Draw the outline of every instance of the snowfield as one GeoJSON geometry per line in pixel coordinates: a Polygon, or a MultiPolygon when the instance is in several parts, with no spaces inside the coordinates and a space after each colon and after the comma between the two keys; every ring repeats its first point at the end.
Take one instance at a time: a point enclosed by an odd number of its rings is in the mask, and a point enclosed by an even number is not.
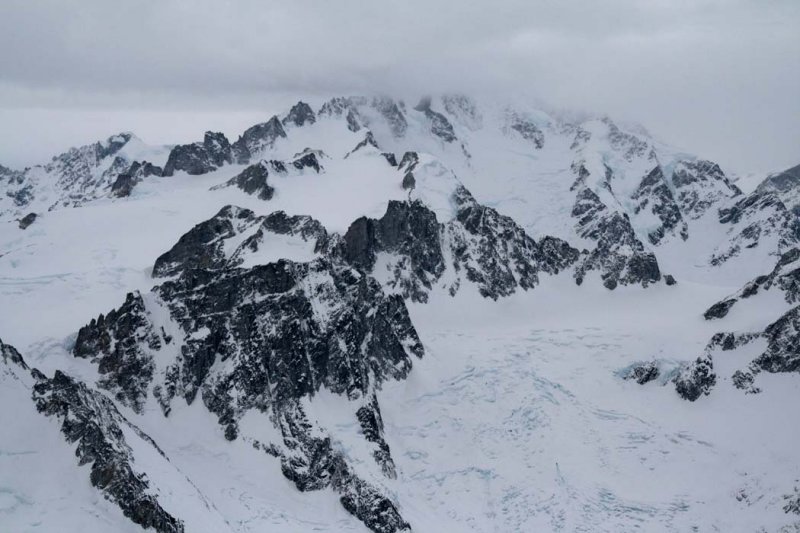
{"type": "MultiPolygon", "coordinates": [[[[162,507],[193,531],[368,531],[365,522],[340,504],[341,494],[329,486],[301,492],[287,474],[280,455],[265,451],[270,444],[285,451],[277,410],[246,410],[237,421],[240,438],[229,440],[219,418],[198,399],[189,405],[177,396],[166,417],[151,395],[140,413],[103,388],[95,361],[72,355],[79,329],[121,305],[129,292],[140,291],[152,322],[176,342],[162,348],[155,360],[157,380],[189,342],[202,342],[211,330],[185,331],[152,289],[175,278],[153,279],[153,262],[195,226],[230,204],[251,210],[257,218],[278,211],[316,218],[337,241],[358,217],[381,219],[390,201],[419,200],[442,224],[460,220],[454,194],[464,185],[479,203],[511,218],[537,242],[548,234],[582,250],[596,247],[599,239],[579,233],[574,207],[581,186],[594,191],[609,213],[619,213],[660,266],[677,284],[633,282],[606,289],[602,270],[590,270],[578,285],[570,267],[557,275],[540,271],[538,286],[495,299],[484,297],[466,275],[452,296],[448,291],[457,275],[449,264],[427,293],[427,302],[406,298],[405,305],[425,352],[405,378],[377,382],[374,392],[396,476],[387,475],[357,414],[368,396],[337,394],[324,387],[298,400],[314,436],[325,437],[353,474],[388,497],[414,532],[501,532],[534,531],[573,532],[800,531],[800,516],[785,509],[800,488],[798,372],[758,373],[759,394],[744,393],[731,379],[767,348],[765,339],[713,353],[716,382],[710,393],[690,402],[677,394],[672,378],[701,355],[716,332],[760,332],[797,304],[773,289],[738,303],[723,320],[705,320],[703,313],[757,276],[770,273],[780,252],[793,248],[779,208],[720,222],[719,209],[735,207],[744,195],[717,181],[698,189],[711,207],[680,211],[688,239],[655,207],[680,196],[675,180],[642,201],[641,179],[657,164],[670,176],[680,161],[697,159],[598,119],[571,126],[535,109],[513,115],[502,106],[475,107],[453,99],[434,102],[434,109],[448,119],[457,141],[446,141],[448,131],[429,110],[402,107],[404,133],[383,104],[354,106],[360,130],[347,129],[346,111],[300,127],[290,123],[271,149],[250,159],[290,160],[307,148],[322,150],[320,172],[305,168],[267,177],[275,195],[268,202],[227,183],[249,166],[233,162],[201,175],[144,176],[127,197],[111,197],[107,160],[91,173],[93,190],[84,204],[50,209],[59,190],[40,169],[30,175],[44,196],[23,208],[0,204],[0,338],[46,376],[62,371],[108,397],[131,426],[122,423],[124,440],[162,507]],[[381,154],[419,151],[413,190],[401,187],[404,175],[381,154]],[[742,245],[716,267],[711,252],[753,239],[747,223],[760,227],[757,247],[742,245]],[[653,363],[660,374],[643,386],[625,376],[640,363],[653,363]],[[40,216],[24,231],[15,220],[27,209],[40,216]],[[369,128],[380,146],[353,150],[369,128]],[[157,447],[130,427],[137,426],[157,447]],[[657,230],[666,236],[653,245],[657,230]]],[[[75,461],[75,444],[64,441],[58,420],[41,416],[30,399],[35,381],[27,372],[0,364],[0,531],[138,531],[142,529],[89,481],[89,465],[75,461]]],[[[259,247],[237,267],[245,270],[287,258],[300,264],[326,257],[327,248],[294,234],[267,233],[259,247]]],[[[392,283],[404,252],[378,250],[372,275],[388,294],[404,294],[392,283]]],[[[148,147],[136,138],[121,154],[130,162],[146,156],[159,166],[166,163],[171,147],[148,147]]],[[[225,240],[226,257],[256,230],[225,240]]],[[[313,300],[320,324],[329,319],[329,302],[313,300]]],[[[217,358],[212,372],[225,367],[217,358]]]]}

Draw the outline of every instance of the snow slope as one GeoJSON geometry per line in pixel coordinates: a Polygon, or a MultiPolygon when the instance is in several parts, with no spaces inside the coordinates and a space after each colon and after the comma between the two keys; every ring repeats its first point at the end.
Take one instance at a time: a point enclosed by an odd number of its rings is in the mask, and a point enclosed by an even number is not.
{"type": "MultiPolygon", "coordinates": [[[[240,437],[230,440],[221,422],[200,399],[190,404],[176,397],[166,417],[152,394],[138,411],[103,387],[96,359],[73,356],[78,329],[124,302],[128,293],[139,290],[160,336],[177,340],[159,351],[154,370],[160,379],[189,343],[210,332],[185,329],[152,288],[181,277],[152,278],[153,263],[193,227],[231,205],[251,210],[254,217],[307,215],[323,224],[329,238],[323,246],[291,234],[265,233],[257,250],[232,267],[247,272],[278,260],[336,262],[362,242],[350,231],[361,216],[376,221],[386,216],[388,203],[418,202],[436,216],[444,266],[424,297],[404,301],[426,353],[404,379],[387,379],[363,396],[334,393],[325,386],[298,401],[313,438],[329,439],[332,452],[356,476],[387,497],[413,531],[795,531],[800,518],[788,509],[800,479],[796,449],[800,420],[791,405],[800,395],[800,379],[795,371],[760,373],[756,395],[737,388],[732,377],[765,350],[764,338],[712,353],[716,384],[692,403],[677,395],[672,378],[693,364],[717,332],[760,332],[796,305],[775,288],[738,301],[724,320],[706,320],[702,313],[755,278],[772,272],[780,255],[797,247],[795,190],[782,178],[741,194],[718,167],[599,116],[575,123],[538,109],[476,102],[452,95],[406,104],[385,98],[335,99],[313,109],[300,106],[276,119],[286,134],[261,142],[246,162],[234,158],[201,175],[144,176],[124,198],[110,194],[113,181],[135,161],[165,165],[173,147],[145,147],[133,135],[89,145],[22,173],[0,173],[0,337],[48,378],[58,371],[85,383],[163,450],[163,456],[127,424],[123,432],[137,467],[146,473],[163,508],[184,522],[186,531],[366,531],[366,521],[341,502],[348,493],[328,484],[302,493],[286,473],[286,433],[275,407],[245,410],[237,421],[240,437]],[[591,252],[620,235],[587,232],[574,210],[582,191],[589,191],[603,207],[592,221],[616,220],[658,261],[659,282],[604,285],[604,271],[591,269],[579,285],[574,274],[591,252]],[[482,283],[457,265],[473,265],[479,274],[502,271],[508,257],[494,247],[520,237],[505,225],[489,226],[490,208],[509,217],[540,246],[548,235],[567,241],[578,259],[527,288],[513,268],[514,289],[493,298],[481,296],[482,283]],[[260,159],[284,163],[286,172],[271,170],[265,181],[275,192],[268,201],[226,184],[260,159]],[[458,199],[465,189],[475,198],[483,240],[452,240],[464,211],[458,199]],[[370,436],[358,414],[374,392],[380,437],[370,436]],[[651,361],[660,374],[643,386],[624,378],[632,368],[651,361]],[[388,446],[395,476],[373,455],[382,438],[388,446]],[[308,153],[316,153],[319,170],[292,164],[308,153]],[[15,218],[30,211],[40,215],[27,229],[20,229],[15,218]],[[663,273],[673,275],[678,284],[661,283],[663,273]],[[17,195],[29,185],[33,200],[17,195]]],[[[139,531],[139,527],[89,482],[89,466],[79,466],[55,419],[40,415],[31,399],[34,378],[16,367],[0,364],[0,529],[12,531],[139,531]]],[[[412,277],[417,242],[378,252],[371,271],[387,294],[404,294],[392,284],[412,277]]],[[[224,241],[226,259],[257,230],[254,226],[224,241]]],[[[230,362],[214,352],[212,376],[221,376],[230,362]]]]}

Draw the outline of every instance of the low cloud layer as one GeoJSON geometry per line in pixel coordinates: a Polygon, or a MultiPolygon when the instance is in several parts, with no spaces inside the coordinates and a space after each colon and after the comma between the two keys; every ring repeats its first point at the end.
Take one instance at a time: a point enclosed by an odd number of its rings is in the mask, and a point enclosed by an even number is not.
{"type": "MultiPolygon", "coordinates": [[[[30,129],[46,108],[59,117],[111,111],[120,116],[141,111],[178,121],[197,114],[254,113],[270,111],[295,95],[386,92],[402,95],[454,90],[498,96],[534,96],[559,107],[600,112],[641,123],[667,141],[744,171],[777,169],[800,161],[800,3],[795,0],[611,0],[603,1],[508,0],[482,3],[445,0],[372,2],[156,0],[122,1],[4,0],[0,5],[0,113],[0,162],[21,163],[36,156],[29,150],[21,156],[22,139],[13,129],[30,129]]],[[[66,141],[77,128],[77,121],[63,120],[48,135],[66,141]]],[[[158,131],[159,124],[153,121],[143,127],[158,131]]]]}

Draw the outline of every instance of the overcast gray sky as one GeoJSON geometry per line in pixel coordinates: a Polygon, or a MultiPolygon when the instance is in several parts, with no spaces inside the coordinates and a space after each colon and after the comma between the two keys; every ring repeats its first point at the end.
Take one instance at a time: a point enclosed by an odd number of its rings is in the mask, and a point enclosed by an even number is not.
{"type": "Polygon", "coordinates": [[[1,0],[0,5],[0,163],[19,167],[43,161],[55,152],[122,130],[133,130],[147,142],[183,142],[200,138],[205,128],[236,132],[304,95],[388,92],[402,95],[444,91],[537,97],[556,107],[604,113],[640,123],[667,142],[721,162],[729,169],[747,173],[780,169],[800,162],[800,0],[500,0],[481,2],[458,0],[329,1],[201,0],[1,0]]]}

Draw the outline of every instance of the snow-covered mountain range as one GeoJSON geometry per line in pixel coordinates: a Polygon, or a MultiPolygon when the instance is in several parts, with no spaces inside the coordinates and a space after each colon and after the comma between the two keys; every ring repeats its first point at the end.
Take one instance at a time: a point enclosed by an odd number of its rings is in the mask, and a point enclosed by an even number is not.
{"type": "Polygon", "coordinates": [[[10,531],[365,531],[800,531],[800,418],[793,409],[800,387],[800,166],[771,175],[752,191],[741,191],[719,165],[656,141],[645,130],[601,117],[572,120],[531,107],[480,102],[462,95],[443,95],[408,104],[388,97],[337,97],[313,106],[302,102],[231,139],[212,131],[191,145],[150,146],[129,132],[55,156],[49,163],[20,171],[0,166],[0,413],[0,524],[10,531]]]}

